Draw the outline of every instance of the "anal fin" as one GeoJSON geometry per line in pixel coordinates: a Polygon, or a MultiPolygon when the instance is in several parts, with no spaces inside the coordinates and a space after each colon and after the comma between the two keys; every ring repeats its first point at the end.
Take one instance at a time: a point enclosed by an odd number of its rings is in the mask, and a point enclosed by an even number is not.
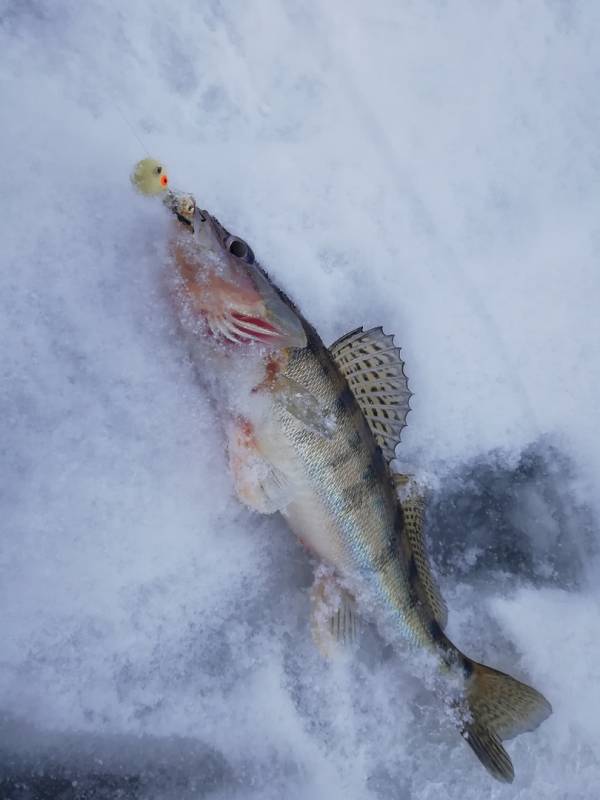
{"type": "Polygon", "coordinates": [[[357,613],[355,597],[342,585],[336,575],[322,567],[317,572],[311,592],[311,632],[316,646],[325,658],[332,658],[339,649],[348,646],[354,646],[357,640],[359,631],[359,619],[357,613]]]}

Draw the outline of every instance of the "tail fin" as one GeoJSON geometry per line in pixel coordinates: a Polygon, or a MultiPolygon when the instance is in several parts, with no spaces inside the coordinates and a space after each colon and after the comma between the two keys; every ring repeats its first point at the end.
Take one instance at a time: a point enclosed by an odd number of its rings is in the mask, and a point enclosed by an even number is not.
{"type": "Polygon", "coordinates": [[[504,782],[512,782],[514,775],[511,759],[502,745],[502,740],[512,738],[524,732],[533,730],[552,713],[552,706],[538,691],[506,674],[466,658],[467,665],[473,670],[467,681],[466,698],[471,720],[465,724],[462,732],[463,736],[487,770],[497,779],[504,782]]]}

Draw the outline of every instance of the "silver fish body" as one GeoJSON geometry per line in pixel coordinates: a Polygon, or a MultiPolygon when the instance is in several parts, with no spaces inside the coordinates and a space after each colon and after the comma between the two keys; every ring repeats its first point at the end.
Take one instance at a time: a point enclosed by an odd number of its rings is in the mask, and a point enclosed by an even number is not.
{"type": "Polygon", "coordinates": [[[349,586],[362,611],[374,619],[387,640],[398,647],[403,640],[427,652],[453,685],[460,684],[460,699],[454,703],[461,734],[489,772],[500,781],[513,781],[513,766],[501,741],[536,728],[552,711],[549,702],[533,688],[465,656],[444,634],[445,606],[437,594],[420,544],[409,533],[388,462],[394,453],[376,437],[378,411],[365,403],[333,354],[294,305],[241,246],[239,259],[229,245],[233,237],[204,211],[194,219],[194,247],[176,245],[175,260],[182,278],[185,318],[202,317],[207,324],[190,327],[194,338],[202,338],[207,356],[198,363],[200,370],[208,368],[218,404],[226,411],[231,466],[239,497],[259,511],[280,511],[298,537],[349,586]]]}

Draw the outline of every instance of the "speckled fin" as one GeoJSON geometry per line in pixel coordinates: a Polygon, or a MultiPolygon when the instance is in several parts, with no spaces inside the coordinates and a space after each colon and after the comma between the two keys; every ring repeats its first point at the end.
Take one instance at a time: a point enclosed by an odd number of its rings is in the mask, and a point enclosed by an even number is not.
{"type": "Polygon", "coordinates": [[[435,618],[443,630],[446,626],[448,615],[447,606],[432,574],[425,541],[424,527],[425,498],[414,480],[410,476],[401,474],[394,474],[393,478],[400,498],[404,515],[404,529],[409,540],[419,579],[424,590],[435,618]]]}
{"type": "Polygon", "coordinates": [[[330,352],[347,381],[387,461],[393,460],[410,407],[409,403],[411,395],[404,369],[404,363],[400,355],[400,348],[395,346],[393,336],[384,334],[382,327],[365,331],[361,327],[338,339],[330,348],[330,352]]]}

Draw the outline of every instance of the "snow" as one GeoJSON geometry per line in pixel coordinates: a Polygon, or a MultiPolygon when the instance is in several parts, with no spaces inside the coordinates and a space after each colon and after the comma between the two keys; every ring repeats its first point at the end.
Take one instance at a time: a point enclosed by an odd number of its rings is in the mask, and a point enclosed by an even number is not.
{"type": "Polygon", "coordinates": [[[147,797],[292,798],[595,798],[600,777],[597,518],[600,511],[600,318],[598,308],[600,117],[598,102],[600,11],[592,4],[545,2],[468,3],[259,0],[251,3],[130,1],[0,4],[3,183],[0,292],[2,485],[0,498],[4,531],[0,546],[0,747],[6,779],[29,780],[45,762],[83,787],[102,759],[104,775],[140,775],[147,797]],[[410,669],[367,629],[359,653],[326,665],[312,644],[308,622],[311,564],[279,519],[253,515],[234,500],[215,411],[200,387],[162,292],[168,220],[157,203],[133,195],[127,175],[146,151],[164,160],[174,186],[194,193],[231,231],[242,236],[328,342],[360,324],[381,325],[401,342],[415,399],[398,457],[434,478],[430,534],[450,612],[450,634],[470,655],[530,681],[552,701],[555,715],[537,731],[508,744],[518,778],[511,788],[492,783],[410,669]]]}

